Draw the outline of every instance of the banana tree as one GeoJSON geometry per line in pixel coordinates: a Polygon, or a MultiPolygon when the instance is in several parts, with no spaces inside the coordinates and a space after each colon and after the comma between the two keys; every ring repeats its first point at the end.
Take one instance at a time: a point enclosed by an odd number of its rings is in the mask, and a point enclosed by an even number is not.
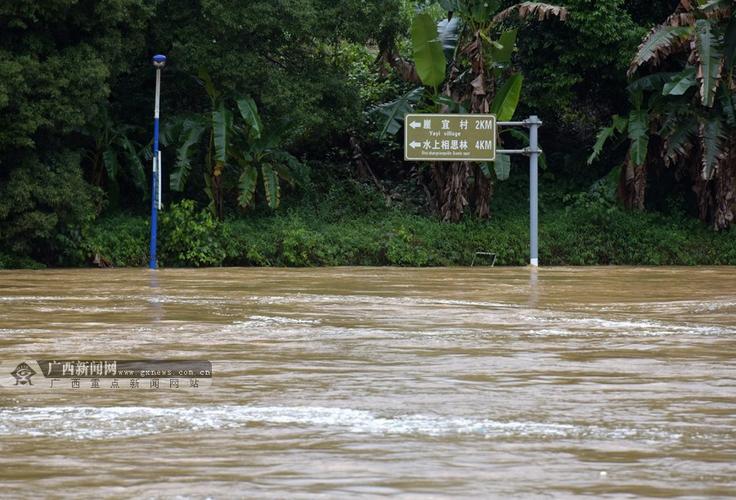
{"type": "Polygon", "coordinates": [[[280,178],[284,180],[292,186],[303,183],[304,166],[292,155],[280,148],[284,140],[283,133],[278,133],[271,130],[267,132],[264,128],[255,102],[250,98],[237,100],[238,109],[248,127],[247,131],[243,131],[235,136],[233,143],[233,157],[240,169],[240,173],[238,181],[238,202],[241,207],[245,208],[254,204],[258,179],[261,179],[266,201],[270,208],[275,209],[279,207],[281,196],[280,178]]]}
{"type": "Polygon", "coordinates": [[[142,161],[141,146],[129,137],[134,130],[132,126],[118,125],[112,120],[106,107],[100,107],[95,117],[87,127],[78,131],[83,135],[91,139],[92,146],[86,151],[86,157],[91,167],[91,183],[100,188],[107,186],[108,192],[116,192],[118,183],[122,179],[128,180],[140,193],[145,194],[147,190],[146,177],[142,161]]]}
{"type": "MultiPolygon", "coordinates": [[[[512,60],[519,30],[506,27],[506,21],[512,18],[544,20],[550,18],[566,19],[567,12],[564,8],[537,2],[523,2],[501,11],[501,0],[438,0],[439,5],[447,12],[446,18],[436,23],[428,13],[418,13],[412,22],[411,33],[413,63],[397,55],[393,47],[383,47],[382,60],[389,63],[403,77],[414,78],[423,85],[396,100],[377,107],[374,111],[383,117],[382,133],[398,133],[404,114],[413,110],[450,112],[495,113],[500,121],[510,120],[518,107],[524,77],[513,69],[512,60]]],[[[489,217],[494,181],[508,178],[510,158],[500,154],[494,165],[459,162],[444,165],[432,164],[430,170],[438,209],[443,220],[458,221],[463,215],[469,205],[473,205],[477,217],[489,217]]]]}
{"type": "Polygon", "coordinates": [[[202,141],[206,139],[205,168],[205,191],[210,201],[210,208],[216,217],[223,218],[227,174],[234,173],[237,178],[238,202],[244,208],[254,203],[257,179],[261,176],[268,206],[276,209],[280,202],[280,178],[294,184],[296,174],[291,170],[301,165],[295,158],[279,148],[280,136],[266,134],[256,104],[251,97],[234,98],[235,107],[230,106],[230,102],[217,90],[208,74],[201,69],[199,77],[211,102],[211,111],[205,114],[181,117],[173,122],[163,135],[163,143],[176,145],[176,160],[170,178],[170,189],[180,192],[184,190],[202,141]]]}
{"type": "Polygon", "coordinates": [[[697,196],[700,218],[711,223],[718,230],[732,225],[736,217],[736,119],[734,66],[736,62],[736,11],[731,0],[713,0],[697,2],[681,0],[674,13],[645,37],[629,69],[630,77],[639,76],[629,87],[635,106],[628,119],[614,117],[612,126],[604,128],[600,133],[589,162],[597,158],[607,140],[626,131],[631,142],[622,172],[619,191],[625,204],[632,208],[643,209],[646,197],[647,179],[658,169],[675,168],[678,177],[687,178],[697,196]],[[641,106],[645,93],[647,105],[641,106]]]}

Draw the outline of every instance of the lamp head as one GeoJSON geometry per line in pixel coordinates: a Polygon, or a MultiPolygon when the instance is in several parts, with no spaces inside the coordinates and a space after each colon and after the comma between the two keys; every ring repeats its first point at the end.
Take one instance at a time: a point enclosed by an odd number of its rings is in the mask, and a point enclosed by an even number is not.
{"type": "Polygon", "coordinates": [[[153,56],[152,61],[153,64],[156,69],[161,69],[165,66],[166,62],[166,56],[161,54],[158,54],[153,56]]]}

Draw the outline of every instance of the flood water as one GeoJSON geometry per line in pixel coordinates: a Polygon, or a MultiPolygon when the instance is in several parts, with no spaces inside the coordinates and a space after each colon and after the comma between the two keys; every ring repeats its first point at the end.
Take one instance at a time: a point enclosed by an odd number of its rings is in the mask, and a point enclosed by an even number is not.
{"type": "Polygon", "coordinates": [[[12,363],[36,359],[200,359],[213,361],[212,386],[198,390],[24,390],[20,386],[0,388],[0,496],[56,495],[173,498],[343,498],[347,496],[448,497],[634,497],[725,497],[736,493],[736,268],[543,268],[405,269],[383,268],[318,269],[94,270],[0,272],[0,359],[12,363]]]}

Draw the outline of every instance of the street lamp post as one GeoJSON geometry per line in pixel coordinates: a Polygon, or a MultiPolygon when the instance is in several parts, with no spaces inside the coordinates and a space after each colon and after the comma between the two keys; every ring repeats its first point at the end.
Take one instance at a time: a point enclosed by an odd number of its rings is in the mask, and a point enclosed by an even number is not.
{"type": "Polygon", "coordinates": [[[154,113],[153,163],[151,201],[151,232],[149,269],[157,269],[157,259],[156,255],[157,247],[157,214],[161,207],[161,154],[159,150],[159,118],[160,96],[161,71],[166,63],[166,56],[159,54],[152,57],[152,62],[156,70],[155,102],[154,113]]]}

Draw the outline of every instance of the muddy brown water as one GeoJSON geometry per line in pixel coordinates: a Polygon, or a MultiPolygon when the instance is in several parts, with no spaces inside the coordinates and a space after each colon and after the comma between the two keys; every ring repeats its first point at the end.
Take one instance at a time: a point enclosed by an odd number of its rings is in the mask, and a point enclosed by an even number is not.
{"type": "Polygon", "coordinates": [[[214,383],[204,391],[24,391],[16,387],[0,388],[0,496],[152,497],[157,498],[343,498],[347,496],[446,497],[724,497],[736,494],[736,268],[543,268],[405,269],[383,268],[327,268],[323,269],[74,270],[0,272],[0,358],[4,361],[57,358],[204,359],[213,361],[214,383]]]}

